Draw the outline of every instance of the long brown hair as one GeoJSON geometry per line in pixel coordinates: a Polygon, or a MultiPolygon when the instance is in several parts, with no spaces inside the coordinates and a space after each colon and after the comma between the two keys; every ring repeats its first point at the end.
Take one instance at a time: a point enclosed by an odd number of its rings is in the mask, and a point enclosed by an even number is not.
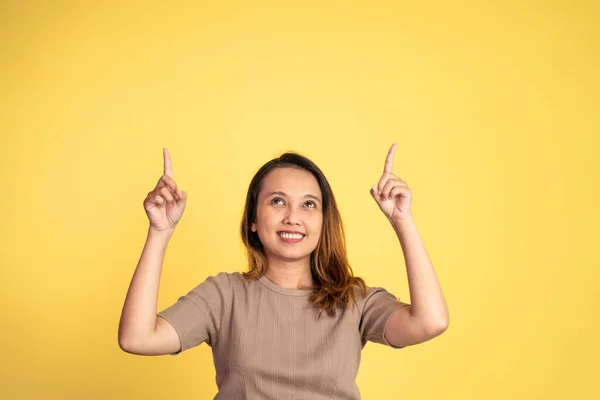
{"type": "Polygon", "coordinates": [[[352,269],[349,264],[347,256],[343,223],[330,185],[322,172],[311,160],[297,153],[288,152],[269,161],[260,168],[252,179],[248,189],[241,225],[241,233],[242,241],[246,247],[249,265],[249,270],[242,275],[247,279],[255,280],[264,275],[267,269],[268,262],[264,249],[257,232],[252,232],[251,227],[256,218],[257,199],[265,176],[275,169],[288,167],[306,170],[316,178],[322,193],[323,201],[323,225],[319,241],[310,258],[310,268],[314,284],[314,290],[309,299],[309,303],[317,309],[320,317],[322,312],[326,311],[328,315],[335,316],[337,307],[344,311],[349,304],[356,300],[357,290],[362,290],[363,296],[367,294],[367,287],[365,282],[362,278],[353,276],[352,269]]]}

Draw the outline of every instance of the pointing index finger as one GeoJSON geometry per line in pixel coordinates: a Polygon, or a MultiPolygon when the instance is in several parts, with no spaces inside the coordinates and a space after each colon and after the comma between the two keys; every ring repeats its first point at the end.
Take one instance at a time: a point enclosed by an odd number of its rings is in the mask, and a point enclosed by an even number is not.
{"type": "Polygon", "coordinates": [[[395,142],[391,147],[387,155],[384,167],[384,174],[387,173],[392,173],[393,167],[393,161],[395,152],[397,145],[395,142]]]}
{"type": "Polygon", "coordinates": [[[167,148],[163,148],[164,166],[164,174],[172,178],[172,166],[170,156],[167,148]]]}

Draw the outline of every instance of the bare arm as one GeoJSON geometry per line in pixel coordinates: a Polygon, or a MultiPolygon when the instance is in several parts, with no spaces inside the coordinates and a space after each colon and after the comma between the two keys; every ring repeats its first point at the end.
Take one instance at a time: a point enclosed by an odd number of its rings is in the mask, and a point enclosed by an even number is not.
{"type": "Polygon", "coordinates": [[[447,305],[433,267],[416,227],[411,210],[412,191],[404,181],[392,173],[396,144],[393,144],[389,151],[385,161],[384,172],[377,187],[373,186],[371,194],[392,225],[400,242],[405,258],[410,293],[411,305],[401,308],[391,316],[386,325],[385,336],[388,342],[394,346],[401,347],[421,343],[439,335],[447,329],[449,322],[449,313],[447,305]]]}
{"type": "Polygon", "coordinates": [[[121,349],[132,354],[150,355],[169,354],[179,351],[180,346],[178,335],[170,324],[161,318],[157,318],[158,293],[162,268],[167,246],[174,231],[156,231],[149,229],[145,245],[128,290],[120,319],[118,338],[121,349]]]}
{"type": "Polygon", "coordinates": [[[410,293],[411,305],[403,308],[394,313],[387,323],[385,336],[388,341],[398,346],[405,346],[423,342],[431,339],[443,333],[449,327],[449,313],[447,304],[432,264],[418,232],[412,214],[403,221],[394,222],[393,226],[399,239],[405,258],[410,293]]]}
{"type": "Polygon", "coordinates": [[[176,331],[166,320],[157,317],[158,293],[162,268],[168,243],[185,208],[187,198],[187,194],[179,190],[172,176],[171,160],[167,149],[163,149],[164,159],[164,173],[159,180],[154,190],[150,192],[144,201],[144,207],[150,221],[146,242],[139,261],[132,278],[125,300],[119,324],[118,339],[120,349],[133,354],[150,355],[170,354],[176,352],[180,349],[180,342],[176,331]]]}

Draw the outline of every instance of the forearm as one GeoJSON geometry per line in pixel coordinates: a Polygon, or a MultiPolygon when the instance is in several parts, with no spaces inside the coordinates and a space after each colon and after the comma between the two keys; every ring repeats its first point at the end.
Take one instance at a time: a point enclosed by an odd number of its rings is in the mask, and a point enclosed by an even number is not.
{"type": "Polygon", "coordinates": [[[445,328],[448,324],[449,320],[448,308],[432,264],[417,230],[415,222],[412,216],[401,221],[393,221],[392,225],[398,237],[404,254],[411,302],[411,316],[422,322],[428,327],[435,329],[445,328]]]}
{"type": "Polygon", "coordinates": [[[122,343],[136,338],[145,337],[153,332],[156,326],[158,294],[161,272],[167,246],[174,231],[159,232],[149,229],[145,245],[131,281],[124,304],[119,325],[119,342],[122,343]]]}

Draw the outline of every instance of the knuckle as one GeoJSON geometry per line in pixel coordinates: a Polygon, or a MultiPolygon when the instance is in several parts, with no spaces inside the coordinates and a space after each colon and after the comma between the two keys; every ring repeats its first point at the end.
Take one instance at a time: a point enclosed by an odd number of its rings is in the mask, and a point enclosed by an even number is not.
{"type": "Polygon", "coordinates": [[[161,193],[165,198],[169,200],[173,198],[172,197],[170,190],[166,187],[162,187],[164,188],[161,188],[161,193]]]}
{"type": "Polygon", "coordinates": [[[168,186],[173,189],[177,187],[176,182],[170,177],[166,175],[163,175],[162,179],[164,183],[168,186]]]}

